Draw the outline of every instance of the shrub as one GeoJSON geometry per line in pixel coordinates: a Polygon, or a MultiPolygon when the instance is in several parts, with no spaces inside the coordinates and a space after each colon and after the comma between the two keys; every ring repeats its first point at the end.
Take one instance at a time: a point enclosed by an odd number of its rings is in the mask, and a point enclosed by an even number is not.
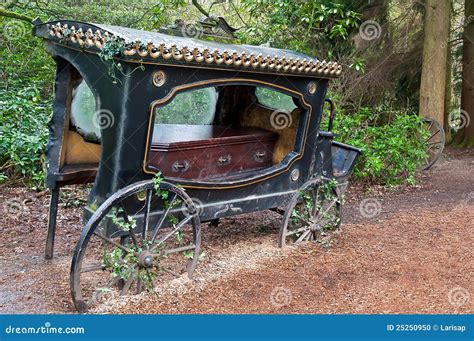
{"type": "Polygon", "coordinates": [[[31,27],[28,23],[1,17],[0,24],[4,27],[16,28],[15,35],[0,34],[0,182],[10,179],[14,181],[20,179],[28,185],[41,186],[43,182],[42,160],[48,134],[47,123],[50,117],[53,79],[54,75],[54,61],[45,51],[42,40],[31,36],[30,32],[31,27]]]}
{"type": "Polygon", "coordinates": [[[388,185],[394,185],[403,183],[414,184],[416,171],[426,154],[423,141],[428,137],[423,127],[421,117],[403,112],[383,111],[371,110],[367,108],[363,108],[351,116],[343,113],[338,114],[334,123],[334,132],[339,135],[336,140],[352,145],[361,149],[363,153],[354,170],[354,176],[357,178],[388,185]]]}
{"type": "Polygon", "coordinates": [[[48,137],[47,121],[49,120],[50,105],[49,101],[41,98],[40,91],[34,84],[18,91],[10,90],[0,90],[0,149],[1,171],[0,176],[3,181],[8,177],[14,178],[20,176],[32,180],[32,185],[41,185],[43,181],[42,161],[43,157],[43,153],[48,137]]]}

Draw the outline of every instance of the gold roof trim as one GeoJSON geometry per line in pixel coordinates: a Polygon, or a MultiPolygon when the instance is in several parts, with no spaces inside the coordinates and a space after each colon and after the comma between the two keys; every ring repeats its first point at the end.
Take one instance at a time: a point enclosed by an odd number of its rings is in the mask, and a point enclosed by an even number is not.
{"type": "MultiPolygon", "coordinates": [[[[126,42],[123,54],[129,57],[137,56],[141,58],[149,57],[153,59],[162,58],[165,60],[175,59],[174,60],[188,63],[226,65],[254,69],[258,69],[289,73],[302,73],[326,76],[339,76],[342,71],[342,66],[335,62],[318,61],[311,59],[296,59],[276,56],[247,54],[245,51],[239,54],[235,51],[220,51],[216,49],[211,50],[207,48],[201,49],[196,48],[190,49],[186,46],[178,47],[175,45],[167,46],[163,43],[156,45],[152,42],[134,41],[136,42],[126,42]]],[[[49,26],[49,35],[57,38],[61,40],[66,40],[86,48],[93,48],[102,49],[106,41],[110,39],[122,38],[97,29],[94,33],[91,28],[84,32],[82,28],[70,27],[66,24],[57,23],[49,26]]]]}

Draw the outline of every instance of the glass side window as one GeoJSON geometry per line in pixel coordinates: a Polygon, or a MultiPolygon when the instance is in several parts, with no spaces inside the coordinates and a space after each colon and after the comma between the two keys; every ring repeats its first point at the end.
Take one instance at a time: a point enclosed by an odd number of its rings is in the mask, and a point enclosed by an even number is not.
{"type": "Polygon", "coordinates": [[[255,94],[260,104],[269,108],[285,110],[286,111],[291,112],[297,107],[293,101],[293,97],[283,93],[277,91],[262,87],[256,87],[255,94]]]}
{"type": "Polygon", "coordinates": [[[218,94],[214,87],[213,87],[178,93],[173,99],[165,105],[155,109],[155,123],[160,124],[176,124],[199,125],[209,125],[213,123],[215,114],[218,94]]]}
{"type": "Polygon", "coordinates": [[[75,129],[86,141],[93,142],[100,142],[100,126],[95,122],[96,104],[95,98],[91,90],[88,86],[85,81],[82,80],[77,87],[73,88],[73,96],[71,106],[71,122],[75,129]]]}

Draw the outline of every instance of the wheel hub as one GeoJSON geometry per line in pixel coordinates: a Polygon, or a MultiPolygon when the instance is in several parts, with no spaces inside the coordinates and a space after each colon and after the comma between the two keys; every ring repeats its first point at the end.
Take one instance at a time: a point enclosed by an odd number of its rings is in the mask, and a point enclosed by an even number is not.
{"type": "Polygon", "coordinates": [[[152,267],[154,262],[154,258],[152,254],[148,250],[144,250],[139,254],[138,261],[140,266],[144,268],[148,268],[152,267]]]}
{"type": "Polygon", "coordinates": [[[318,223],[315,219],[310,219],[309,224],[310,222],[309,228],[312,232],[316,232],[320,230],[321,228],[318,223]]]}

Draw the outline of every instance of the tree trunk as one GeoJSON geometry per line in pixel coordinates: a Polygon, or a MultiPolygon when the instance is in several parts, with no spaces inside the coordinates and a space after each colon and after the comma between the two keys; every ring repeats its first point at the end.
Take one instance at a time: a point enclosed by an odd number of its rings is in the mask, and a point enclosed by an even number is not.
{"type": "Polygon", "coordinates": [[[463,66],[462,77],[461,104],[461,118],[460,123],[462,128],[458,132],[456,136],[455,143],[463,147],[470,147],[474,146],[474,1],[470,0],[465,0],[465,18],[463,36],[463,53],[462,62],[463,66]]]}
{"type": "MultiPolygon", "coordinates": [[[[449,119],[452,109],[453,88],[452,79],[452,65],[453,61],[452,50],[452,44],[447,41],[447,57],[446,70],[445,93],[445,99],[444,118],[443,125],[445,132],[445,140],[448,144],[452,139],[450,123],[449,119]]],[[[453,8],[451,4],[449,12],[449,32],[451,32],[452,16],[453,8]]],[[[448,40],[451,40],[451,35],[452,34],[448,33],[448,40]]]]}
{"type": "Polygon", "coordinates": [[[423,61],[420,90],[420,102],[419,115],[425,117],[432,117],[442,124],[444,121],[445,96],[446,71],[447,59],[447,44],[449,37],[449,22],[450,0],[426,0],[425,9],[424,34],[423,55],[423,61]]]}
{"type": "Polygon", "coordinates": [[[453,85],[452,82],[452,66],[451,47],[449,43],[448,48],[447,62],[446,69],[445,95],[445,99],[444,118],[443,127],[445,131],[445,135],[446,143],[449,143],[452,139],[450,123],[450,117],[452,110],[453,85]]]}

